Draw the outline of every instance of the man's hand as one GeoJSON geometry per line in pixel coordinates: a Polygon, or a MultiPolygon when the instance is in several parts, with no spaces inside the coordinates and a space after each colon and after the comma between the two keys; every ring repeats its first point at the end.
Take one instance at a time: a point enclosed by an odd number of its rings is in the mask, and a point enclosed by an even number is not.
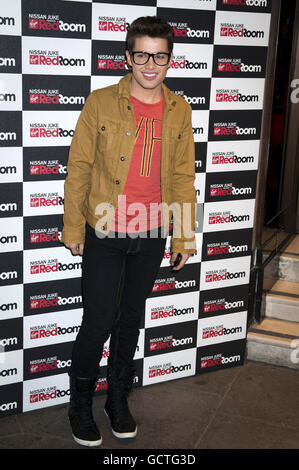
{"type": "MultiPolygon", "coordinates": [[[[180,262],[177,266],[172,268],[174,270],[180,270],[184,265],[188,259],[191,255],[186,253],[182,253],[182,258],[180,262]]],[[[174,261],[175,261],[178,254],[178,253],[173,252],[171,256],[170,263],[171,266],[173,266],[174,261]]]]}
{"type": "Polygon", "coordinates": [[[84,243],[65,243],[65,246],[70,249],[73,255],[83,255],[84,243]]]}

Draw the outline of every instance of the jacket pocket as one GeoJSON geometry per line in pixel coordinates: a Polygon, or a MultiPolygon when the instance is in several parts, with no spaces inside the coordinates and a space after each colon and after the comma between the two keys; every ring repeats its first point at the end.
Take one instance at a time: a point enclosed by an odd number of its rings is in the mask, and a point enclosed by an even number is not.
{"type": "Polygon", "coordinates": [[[169,130],[169,140],[170,156],[171,160],[173,159],[178,147],[182,140],[182,135],[181,131],[179,127],[171,127],[169,130]]]}
{"type": "Polygon", "coordinates": [[[115,143],[118,135],[119,135],[120,124],[119,122],[108,119],[102,119],[98,127],[98,145],[99,151],[103,151],[110,150],[115,143]]]}

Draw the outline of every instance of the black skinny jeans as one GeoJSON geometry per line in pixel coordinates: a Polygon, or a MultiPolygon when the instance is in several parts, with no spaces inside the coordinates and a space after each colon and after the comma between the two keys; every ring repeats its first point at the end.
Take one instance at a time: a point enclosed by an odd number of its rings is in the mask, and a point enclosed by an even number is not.
{"type": "Polygon", "coordinates": [[[150,294],[163,258],[166,241],[159,229],[157,238],[142,238],[146,232],[132,239],[127,233],[124,238],[98,237],[92,227],[86,222],[86,235],[82,261],[82,279],[83,313],[82,323],[73,347],[70,374],[81,377],[90,377],[98,375],[100,361],[102,356],[103,346],[111,333],[108,363],[109,368],[113,364],[119,372],[123,366],[132,365],[138,339],[141,318],[146,299],[150,294]]]}

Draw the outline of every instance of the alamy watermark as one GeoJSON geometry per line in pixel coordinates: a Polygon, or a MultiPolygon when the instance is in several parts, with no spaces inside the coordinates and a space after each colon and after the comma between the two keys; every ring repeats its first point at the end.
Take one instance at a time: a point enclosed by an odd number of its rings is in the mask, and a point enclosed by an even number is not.
{"type": "Polygon", "coordinates": [[[295,364],[298,364],[299,362],[299,338],[292,340],[291,344],[290,345],[293,350],[290,355],[291,362],[295,364]]]}
{"type": "MultiPolygon", "coordinates": [[[[117,218],[118,227],[125,227],[125,232],[121,231],[117,232],[117,237],[120,238],[128,236],[134,238],[141,233],[143,238],[158,238],[159,215],[161,221],[166,221],[173,220],[173,227],[172,238],[184,240],[184,248],[194,248],[194,241],[196,210],[197,203],[183,202],[184,203],[175,202],[168,204],[164,202],[158,203],[151,203],[147,206],[140,202],[126,203],[126,195],[118,195],[117,218]]],[[[95,209],[95,214],[99,219],[96,224],[95,228],[95,232],[98,237],[116,238],[116,229],[115,218],[116,212],[113,204],[108,202],[102,202],[97,205],[95,209]]],[[[162,232],[165,238],[169,233],[169,228],[166,224],[162,232]]]]}
{"type": "Polygon", "coordinates": [[[295,89],[291,92],[290,99],[293,104],[297,104],[299,101],[299,79],[293,79],[290,85],[292,89],[293,88],[295,89]]]}

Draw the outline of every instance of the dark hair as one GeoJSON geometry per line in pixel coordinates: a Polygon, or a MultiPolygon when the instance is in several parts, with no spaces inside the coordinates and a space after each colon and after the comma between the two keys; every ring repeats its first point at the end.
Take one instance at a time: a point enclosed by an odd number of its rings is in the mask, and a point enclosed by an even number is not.
{"type": "Polygon", "coordinates": [[[154,38],[162,38],[167,40],[169,52],[172,52],[174,39],[174,35],[173,28],[165,21],[163,19],[156,16],[146,16],[144,17],[140,17],[133,21],[129,27],[127,32],[126,39],[126,48],[130,53],[134,49],[135,39],[139,37],[148,36],[154,38]]]}

